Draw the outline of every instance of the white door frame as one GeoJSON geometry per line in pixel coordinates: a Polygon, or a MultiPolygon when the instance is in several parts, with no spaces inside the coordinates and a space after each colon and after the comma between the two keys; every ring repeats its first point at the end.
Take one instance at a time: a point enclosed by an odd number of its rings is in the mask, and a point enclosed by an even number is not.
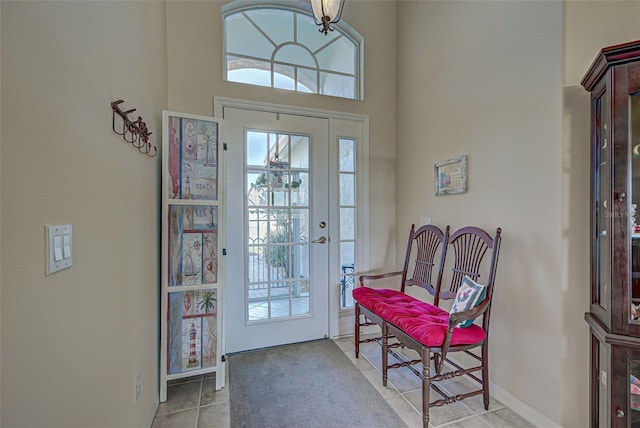
{"type": "MultiPolygon", "coordinates": [[[[340,120],[358,122],[362,124],[362,140],[358,156],[357,188],[359,189],[357,205],[361,208],[358,218],[358,237],[360,250],[357,255],[357,265],[361,274],[369,270],[369,115],[364,115],[317,109],[245,100],[215,96],[213,102],[214,116],[223,117],[225,107],[321,118],[329,120],[329,141],[335,141],[340,131],[335,129],[334,122],[340,120]]],[[[330,260],[330,284],[336,285],[329,287],[329,334],[332,338],[342,335],[353,333],[354,323],[353,319],[354,313],[353,309],[340,310],[340,297],[338,269],[336,260],[330,260]]],[[[336,162],[330,161],[330,192],[337,187],[336,162]]],[[[330,160],[337,159],[337,149],[335,144],[330,144],[329,155],[330,160]]],[[[329,235],[337,236],[336,232],[340,226],[331,221],[329,235]]],[[[330,243],[330,254],[337,254],[336,247],[339,243],[335,240],[330,243]]],[[[223,347],[225,342],[223,338],[223,347]]]]}

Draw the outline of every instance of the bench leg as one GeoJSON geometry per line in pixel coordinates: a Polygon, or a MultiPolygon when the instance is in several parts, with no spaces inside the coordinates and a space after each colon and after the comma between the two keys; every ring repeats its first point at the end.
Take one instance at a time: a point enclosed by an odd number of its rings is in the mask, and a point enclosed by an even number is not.
{"type": "Polygon", "coordinates": [[[485,410],[489,410],[489,401],[490,397],[489,390],[489,378],[488,355],[488,344],[486,341],[482,346],[481,354],[482,356],[482,376],[483,398],[483,402],[485,410]]]}
{"type": "Polygon", "coordinates": [[[388,348],[389,350],[388,341],[388,328],[387,323],[383,321],[382,326],[382,380],[383,386],[387,387],[388,369],[388,348]]]}
{"type": "Polygon", "coordinates": [[[355,358],[359,358],[359,354],[360,332],[360,305],[356,301],[355,306],[355,331],[354,338],[355,354],[355,358]]]}
{"type": "Polygon", "coordinates": [[[423,424],[423,428],[429,428],[429,413],[430,391],[430,349],[428,348],[422,347],[421,352],[422,366],[422,402],[423,424]]]}

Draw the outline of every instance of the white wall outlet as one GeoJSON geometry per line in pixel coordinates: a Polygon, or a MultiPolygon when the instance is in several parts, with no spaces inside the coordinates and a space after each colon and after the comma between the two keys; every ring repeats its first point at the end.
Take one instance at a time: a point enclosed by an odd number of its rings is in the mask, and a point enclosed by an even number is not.
{"type": "Polygon", "coordinates": [[[141,387],[142,389],[141,380],[141,370],[139,369],[136,373],[134,377],[134,402],[138,401],[141,395],[141,387]]]}
{"type": "Polygon", "coordinates": [[[431,217],[425,216],[424,216],[420,218],[421,225],[427,225],[432,224],[431,221],[431,217]]]}
{"type": "Polygon", "coordinates": [[[72,252],[72,225],[46,225],[46,252],[46,274],[49,275],[72,266],[73,261],[72,252]]]}

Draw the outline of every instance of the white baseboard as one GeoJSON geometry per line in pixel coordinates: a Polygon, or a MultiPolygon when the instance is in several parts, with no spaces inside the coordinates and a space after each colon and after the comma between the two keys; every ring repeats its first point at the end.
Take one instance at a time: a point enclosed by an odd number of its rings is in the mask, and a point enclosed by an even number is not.
{"type": "Polygon", "coordinates": [[[561,428],[561,426],[547,417],[510,394],[502,388],[490,382],[490,391],[492,396],[504,404],[504,405],[535,426],[539,427],[556,428],[561,428]]]}

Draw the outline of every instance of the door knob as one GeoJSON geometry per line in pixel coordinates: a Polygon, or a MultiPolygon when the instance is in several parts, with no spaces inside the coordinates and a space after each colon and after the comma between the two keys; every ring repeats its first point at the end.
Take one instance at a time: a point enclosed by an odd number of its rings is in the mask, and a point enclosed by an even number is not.
{"type": "Polygon", "coordinates": [[[327,238],[324,236],[319,237],[321,238],[311,241],[312,243],[316,243],[325,244],[327,242],[327,238]]]}

